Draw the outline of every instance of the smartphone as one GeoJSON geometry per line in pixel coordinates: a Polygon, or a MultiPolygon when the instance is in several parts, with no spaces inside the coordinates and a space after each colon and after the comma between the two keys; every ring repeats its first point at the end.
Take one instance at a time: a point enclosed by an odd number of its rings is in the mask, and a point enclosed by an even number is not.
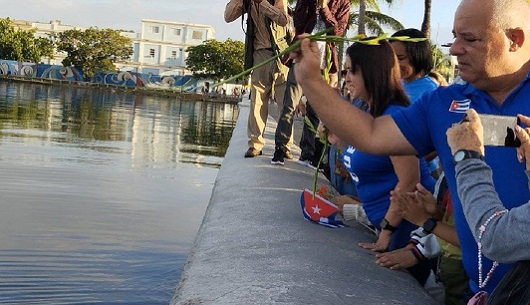
{"type": "Polygon", "coordinates": [[[514,126],[520,124],[518,118],[514,116],[509,116],[491,115],[479,114],[483,127],[484,145],[487,146],[500,146],[519,147],[521,144],[519,140],[516,136],[514,130],[514,126]]]}

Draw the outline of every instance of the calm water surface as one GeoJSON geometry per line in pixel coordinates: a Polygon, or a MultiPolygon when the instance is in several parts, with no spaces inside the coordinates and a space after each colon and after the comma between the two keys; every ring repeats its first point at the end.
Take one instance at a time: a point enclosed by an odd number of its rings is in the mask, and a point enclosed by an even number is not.
{"type": "Polygon", "coordinates": [[[0,82],[0,304],[168,304],[204,214],[218,170],[223,159],[237,116],[237,105],[199,102],[180,102],[175,99],[142,96],[101,90],[91,90],[54,86],[0,82]]]}

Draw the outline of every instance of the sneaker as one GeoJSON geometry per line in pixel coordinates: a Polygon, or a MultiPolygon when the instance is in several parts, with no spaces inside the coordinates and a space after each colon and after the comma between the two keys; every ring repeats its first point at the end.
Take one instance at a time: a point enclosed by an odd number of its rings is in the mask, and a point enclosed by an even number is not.
{"type": "Polygon", "coordinates": [[[301,156],[296,162],[301,165],[305,166],[309,166],[309,161],[310,163],[309,159],[301,156]]]}
{"type": "Polygon", "coordinates": [[[311,159],[312,160],[307,160],[307,165],[305,165],[312,169],[316,170],[317,168],[318,163],[311,159]]]}
{"type": "MultiPolygon", "coordinates": [[[[297,162],[297,163],[301,165],[306,166],[314,170],[316,170],[317,169],[318,161],[316,161],[312,159],[306,159],[302,157],[301,156],[297,162]]],[[[319,171],[322,172],[323,172],[322,164],[320,169],[319,167],[319,171]]]]}
{"type": "Polygon", "coordinates": [[[284,151],[280,148],[276,148],[274,155],[271,161],[271,164],[275,164],[282,165],[284,164],[284,159],[285,155],[284,151]]]}
{"type": "Polygon", "coordinates": [[[288,149],[287,149],[284,154],[284,157],[287,159],[292,160],[294,157],[290,150],[288,149]]]}
{"type": "Polygon", "coordinates": [[[252,147],[250,147],[247,151],[244,156],[246,158],[251,158],[255,157],[259,155],[262,155],[262,151],[261,150],[259,151],[256,149],[252,147]]]}

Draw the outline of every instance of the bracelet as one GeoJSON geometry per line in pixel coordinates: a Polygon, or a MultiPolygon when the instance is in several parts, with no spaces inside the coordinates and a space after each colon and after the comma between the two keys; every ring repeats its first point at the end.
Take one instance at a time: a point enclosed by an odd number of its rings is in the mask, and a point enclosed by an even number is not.
{"type": "Polygon", "coordinates": [[[419,262],[423,261],[425,258],[421,252],[416,248],[418,247],[414,247],[410,249],[410,250],[414,256],[418,261],[419,262]]]}

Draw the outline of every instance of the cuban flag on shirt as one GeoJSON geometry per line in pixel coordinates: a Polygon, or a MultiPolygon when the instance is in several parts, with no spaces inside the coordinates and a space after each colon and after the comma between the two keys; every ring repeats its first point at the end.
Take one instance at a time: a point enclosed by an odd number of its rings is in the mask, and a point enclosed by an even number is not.
{"type": "Polygon", "coordinates": [[[334,228],[347,226],[340,220],[336,219],[338,212],[338,207],[333,203],[318,195],[319,194],[314,194],[310,189],[305,189],[302,193],[300,202],[304,218],[310,221],[324,226],[334,228]]]}
{"type": "Polygon", "coordinates": [[[453,100],[449,108],[449,112],[460,113],[465,113],[470,107],[471,100],[469,99],[465,99],[463,100],[453,100]]]}

